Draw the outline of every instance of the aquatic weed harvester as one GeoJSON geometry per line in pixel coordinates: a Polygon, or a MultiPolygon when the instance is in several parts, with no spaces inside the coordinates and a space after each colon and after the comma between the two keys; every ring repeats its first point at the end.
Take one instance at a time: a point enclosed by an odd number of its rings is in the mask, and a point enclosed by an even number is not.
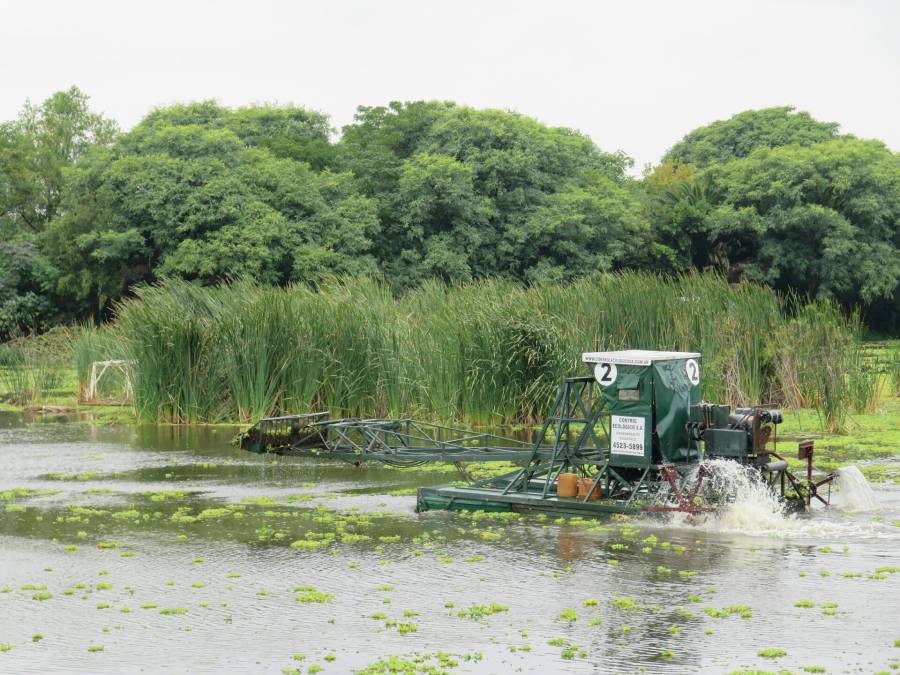
{"type": "Polygon", "coordinates": [[[583,353],[583,361],[593,367],[593,375],[565,378],[550,411],[533,442],[408,419],[331,419],[326,412],[263,418],[241,437],[241,447],[252,452],[339,459],[358,464],[375,461],[398,467],[413,467],[429,461],[454,463],[468,484],[418,488],[417,510],[541,511],[584,515],[614,513],[673,512],[696,514],[714,510],[733,496],[715,486],[716,459],[731,459],[755,474],[792,508],[809,509],[814,499],[828,506],[833,472],[814,479],[812,440],[799,443],[798,458],[805,461],[806,475],[800,478],[789,470],[786,458],[777,452],[777,425],[783,420],[779,410],[766,407],[737,408],[703,401],[701,394],[699,353],[635,350],[583,353]],[[466,462],[504,461],[517,463],[520,468],[504,475],[473,481],[465,470],[466,462]]]}

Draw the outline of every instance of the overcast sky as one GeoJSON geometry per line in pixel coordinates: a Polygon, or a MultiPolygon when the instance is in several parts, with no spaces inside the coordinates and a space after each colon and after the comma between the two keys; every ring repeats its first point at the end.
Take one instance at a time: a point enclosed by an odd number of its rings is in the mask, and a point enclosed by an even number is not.
{"type": "Polygon", "coordinates": [[[816,118],[839,122],[846,133],[883,139],[894,150],[900,148],[900,4],[895,0],[674,1],[615,2],[426,0],[366,2],[347,0],[304,1],[83,0],[6,0],[0,21],[1,119],[14,118],[26,98],[37,101],[74,83],[91,96],[93,105],[128,129],[154,106],[210,97],[230,106],[267,101],[296,103],[328,113],[336,128],[351,121],[356,105],[378,105],[394,100],[445,99],[472,105],[516,110],[552,125],[568,126],[588,133],[603,150],[623,150],[635,159],[637,168],[658,158],[689,130],[746,109],[788,104],[810,112],[816,118]]]}

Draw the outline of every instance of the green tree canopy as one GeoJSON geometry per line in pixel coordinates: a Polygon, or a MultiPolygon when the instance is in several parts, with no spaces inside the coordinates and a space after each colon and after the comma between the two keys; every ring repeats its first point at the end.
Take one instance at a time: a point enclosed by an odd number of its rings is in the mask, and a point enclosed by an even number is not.
{"type": "Polygon", "coordinates": [[[44,254],[41,244],[48,224],[58,213],[65,194],[65,173],[94,147],[109,145],[117,135],[117,124],[90,109],[88,97],[76,87],[53,94],[39,105],[27,102],[16,119],[0,124],[0,341],[18,332],[44,329],[62,318],[73,317],[70,308],[55,295],[58,270],[44,254]]]}
{"type": "Polygon", "coordinates": [[[50,268],[46,259],[32,240],[20,239],[0,242],[0,343],[20,332],[42,331],[50,327],[63,313],[56,305],[56,299],[48,286],[55,278],[55,270],[50,268]]]}
{"type": "Polygon", "coordinates": [[[900,157],[878,142],[845,137],[805,146],[762,147],[741,158],[694,173],[688,173],[666,185],[654,184],[653,175],[647,178],[657,238],[679,266],[716,267],[735,277],[766,283],[782,291],[796,291],[818,297],[833,297],[848,305],[876,306],[880,312],[896,312],[900,277],[900,157]]]}
{"type": "Polygon", "coordinates": [[[53,221],[47,236],[47,248],[62,270],[60,289],[69,289],[98,308],[125,291],[130,284],[171,275],[208,282],[245,275],[270,284],[295,280],[314,281],[325,274],[373,272],[376,268],[370,242],[379,227],[373,202],[358,193],[350,175],[317,170],[297,156],[308,157],[315,138],[327,140],[321,117],[296,108],[228,110],[206,102],[156,110],[130,132],[122,135],[110,148],[99,148],[85,156],[72,173],[62,215],[53,221]],[[296,138],[284,128],[295,123],[301,129],[296,138]]]}
{"type": "Polygon", "coordinates": [[[0,124],[0,337],[63,320],[101,313],[136,284],[173,276],[204,283],[245,276],[264,283],[314,282],[333,274],[382,274],[399,292],[434,277],[454,284],[492,275],[536,283],[625,268],[650,268],[665,274],[712,267],[735,279],[752,279],[785,291],[835,298],[846,305],[863,307],[871,324],[886,327],[900,323],[900,168],[897,155],[880,143],[839,135],[837,126],[788,107],[749,110],[690,132],[639,182],[626,176],[632,162],[624,154],[601,151],[587,135],[504,110],[478,110],[446,101],[420,101],[361,108],[336,143],[327,116],[295,105],[259,105],[230,109],[208,100],[153,109],[131,132],[119,133],[115,124],[89,108],[87,96],[74,87],[35,105],[27,102],[17,119],[0,124]]]}
{"type": "Polygon", "coordinates": [[[497,110],[477,110],[445,102],[392,103],[388,107],[360,108],[355,123],[344,129],[338,160],[353,173],[362,190],[378,200],[382,226],[377,251],[389,280],[407,287],[433,275],[455,282],[494,274],[531,279],[570,277],[594,271],[611,269],[623,263],[629,251],[638,248],[646,229],[633,192],[623,188],[628,160],[624,155],[601,152],[588,137],[565,128],[552,128],[519,114],[497,110]],[[601,205],[605,213],[592,212],[601,205]]]}
{"type": "Polygon", "coordinates": [[[328,117],[322,113],[294,105],[256,105],[231,109],[221,106],[214,101],[200,101],[186,104],[178,104],[154,110],[121,143],[125,151],[139,152],[144,142],[156,143],[158,132],[175,127],[198,127],[208,130],[229,130],[245,145],[269,150],[273,156],[305,162],[317,171],[333,165],[335,150],[330,140],[331,129],[328,117]]]}
{"type": "Polygon", "coordinates": [[[61,199],[65,169],[71,166],[94,145],[108,145],[116,136],[117,124],[90,110],[88,97],[76,87],[54,94],[38,106],[27,101],[17,120],[0,124],[0,217],[5,223],[7,232],[30,234],[38,233],[57,213],[61,199]]]}
{"type": "Polygon", "coordinates": [[[878,141],[841,139],[805,147],[788,146],[774,149],[760,149],[744,159],[711,169],[709,179],[719,193],[718,206],[706,217],[712,240],[723,245],[731,265],[745,265],[747,278],[765,282],[781,290],[793,289],[813,295],[835,297],[848,304],[891,298],[900,284],[900,158],[878,141]]]}
{"type": "Polygon", "coordinates": [[[773,148],[788,145],[808,146],[820,142],[831,140],[837,136],[839,124],[815,120],[807,112],[797,111],[791,105],[740,112],[727,120],[720,120],[691,131],[664,156],[663,163],[687,164],[702,168],[749,156],[756,148],[773,148]]]}

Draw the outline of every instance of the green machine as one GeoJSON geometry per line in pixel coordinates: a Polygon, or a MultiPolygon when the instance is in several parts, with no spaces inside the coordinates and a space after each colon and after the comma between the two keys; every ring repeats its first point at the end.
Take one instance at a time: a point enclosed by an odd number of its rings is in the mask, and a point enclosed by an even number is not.
{"type": "Polygon", "coordinates": [[[584,363],[592,364],[609,416],[609,465],[621,469],[643,469],[652,465],[700,461],[702,454],[700,443],[687,432],[692,407],[700,403],[700,353],[629,350],[625,351],[587,353],[583,355],[584,363]]]}
{"type": "Polygon", "coordinates": [[[715,494],[706,480],[716,469],[710,459],[725,458],[743,465],[787,501],[808,508],[813,498],[828,503],[818,490],[832,481],[832,473],[813,481],[812,442],[801,443],[798,456],[807,462],[806,480],[797,479],[775,447],[775,428],[782,418],[779,410],[765,407],[736,408],[701,400],[701,357],[700,353],[636,350],[583,353],[582,358],[593,374],[565,378],[533,442],[409,419],[332,419],[325,412],[265,418],[241,437],[241,446],[248,450],[349,461],[357,465],[373,460],[401,467],[413,467],[432,460],[456,464],[468,484],[418,488],[417,509],[518,511],[531,510],[583,514],[681,511],[694,514],[712,510],[729,495],[715,494]],[[466,462],[505,461],[519,465],[515,472],[476,481],[466,473],[466,462]],[[578,486],[577,494],[570,493],[573,482],[578,486]]]}

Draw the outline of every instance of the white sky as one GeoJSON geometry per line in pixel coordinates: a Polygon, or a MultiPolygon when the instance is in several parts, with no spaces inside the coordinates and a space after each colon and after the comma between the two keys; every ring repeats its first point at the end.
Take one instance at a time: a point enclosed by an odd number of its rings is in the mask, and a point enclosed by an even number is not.
{"type": "Polygon", "coordinates": [[[655,161],[690,129],[746,109],[787,104],[806,110],[819,119],[839,122],[846,133],[883,139],[894,151],[900,147],[900,4],[897,0],[664,1],[497,1],[273,1],[5,0],[0,13],[0,119],[13,119],[27,97],[38,102],[54,91],[76,84],[92,97],[92,105],[129,129],[154,106],[212,97],[229,106],[265,101],[292,102],[328,113],[337,128],[351,121],[356,105],[379,105],[394,100],[445,99],[476,106],[513,109],[552,124],[586,131],[603,150],[624,150],[641,165],[655,161]]]}

